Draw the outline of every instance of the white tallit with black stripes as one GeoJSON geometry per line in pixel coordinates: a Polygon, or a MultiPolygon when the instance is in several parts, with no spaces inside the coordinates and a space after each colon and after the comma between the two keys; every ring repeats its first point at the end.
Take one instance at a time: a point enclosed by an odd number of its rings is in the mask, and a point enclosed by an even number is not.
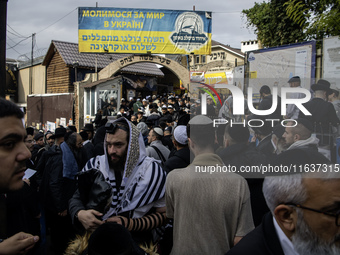
{"type": "Polygon", "coordinates": [[[164,199],[166,174],[155,159],[146,156],[145,146],[142,136],[136,127],[130,122],[124,118],[120,118],[120,122],[123,119],[129,125],[130,135],[126,161],[120,190],[117,190],[116,185],[115,172],[109,168],[106,147],[106,138],[104,142],[105,155],[95,157],[89,160],[82,171],[86,171],[92,168],[96,169],[102,172],[105,178],[112,185],[112,198],[113,198],[110,210],[103,216],[103,221],[112,216],[120,214],[124,212],[130,212],[129,214],[131,218],[138,218],[144,216],[152,207],[164,207],[165,203],[164,199]]]}

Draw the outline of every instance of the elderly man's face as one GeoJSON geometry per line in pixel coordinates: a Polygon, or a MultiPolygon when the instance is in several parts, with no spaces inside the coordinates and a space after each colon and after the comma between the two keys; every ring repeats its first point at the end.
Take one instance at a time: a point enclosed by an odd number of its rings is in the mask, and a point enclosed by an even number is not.
{"type": "MultiPolygon", "coordinates": [[[[301,211],[302,219],[298,219],[296,231],[292,238],[294,246],[299,254],[340,254],[340,227],[335,225],[335,217],[304,209],[296,209],[301,211]]],[[[307,200],[301,205],[303,206],[332,214],[336,214],[340,209],[340,179],[326,180],[311,178],[307,178],[302,181],[307,191],[307,200]]]]}
{"type": "Polygon", "coordinates": [[[22,179],[24,175],[26,168],[26,160],[30,158],[31,154],[29,150],[24,143],[24,139],[26,132],[24,128],[21,120],[13,116],[8,117],[0,118],[0,159],[1,163],[0,172],[0,191],[2,192],[12,190],[16,190],[20,189],[23,185],[22,179]]]}

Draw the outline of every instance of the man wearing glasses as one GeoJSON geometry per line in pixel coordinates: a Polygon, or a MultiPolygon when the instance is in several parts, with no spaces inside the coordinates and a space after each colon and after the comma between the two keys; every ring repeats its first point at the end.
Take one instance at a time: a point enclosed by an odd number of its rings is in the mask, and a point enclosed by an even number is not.
{"type": "Polygon", "coordinates": [[[263,186],[263,190],[266,201],[271,212],[264,217],[261,225],[245,237],[231,250],[227,253],[228,255],[243,254],[259,254],[263,255],[270,254],[284,254],[299,255],[306,254],[310,255],[317,254],[340,254],[340,221],[339,217],[340,209],[340,181],[337,171],[340,170],[335,167],[327,169],[327,173],[321,173],[295,174],[283,176],[266,177],[263,186]]]}

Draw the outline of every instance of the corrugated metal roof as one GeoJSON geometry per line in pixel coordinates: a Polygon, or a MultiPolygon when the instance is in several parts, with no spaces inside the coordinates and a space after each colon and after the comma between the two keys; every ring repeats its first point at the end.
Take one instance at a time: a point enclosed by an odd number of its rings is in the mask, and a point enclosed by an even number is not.
{"type": "MultiPolygon", "coordinates": [[[[99,71],[114,61],[131,55],[133,54],[102,54],[80,53],[78,51],[78,44],[74,43],[58,41],[53,40],[52,43],[59,53],[66,64],[67,65],[72,66],[75,62],[79,62],[79,68],[87,68],[94,69],[96,60],[95,59],[97,54],[97,67],[99,71]]],[[[125,67],[120,71],[124,72],[147,75],[160,76],[164,76],[163,72],[153,63],[144,62],[142,63],[138,63],[125,67]]],[[[43,64],[47,65],[50,60],[45,59],[43,64]]],[[[52,49],[51,45],[46,56],[47,57],[52,49]]]]}

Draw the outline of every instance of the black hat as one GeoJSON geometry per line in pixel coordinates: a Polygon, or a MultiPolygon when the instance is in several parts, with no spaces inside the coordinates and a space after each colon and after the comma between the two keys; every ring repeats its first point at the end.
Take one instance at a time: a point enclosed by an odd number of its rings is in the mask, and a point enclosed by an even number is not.
{"type": "Polygon", "coordinates": [[[27,127],[26,130],[27,135],[32,135],[33,137],[34,132],[34,128],[32,127],[27,127]]]}
{"type": "Polygon", "coordinates": [[[92,123],[89,123],[85,124],[85,125],[83,129],[85,131],[89,131],[94,132],[94,128],[92,123]]]}
{"type": "Polygon", "coordinates": [[[312,122],[307,119],[303,118],[300,118],[296,119],[296,121],[297,123],[302,125],[306,128],[311,132],[315,131],[313,130],[313,126],[312,122]]]}
{"type": "Polygon", "coordinates": [[[239,142],[247,142],[250,136],[250,133],[248,127],[246,127],[238,125],[228,126],[228,133],[229,135],[234,141],[239,142]]]}
{"type": "Polygon", "coordinates": [[[317,83],[312,85],[311,88],[314,92],[318,90],[326,91],[329,92],[330,90],[330,83],[328,81],[321,79],[319,79],[317,83]]]}
{"type": "Polygon", "coordinates": [[[88,135],[86,131],[82,131],[79,133],[82,138],[83,142],[84,141],[88,140],[88,135]]]}
{"type": "Polygon", "coordinates": [[[280,139],[281,139],[285,131],[285,127],[280,124],[277,124],[277,125],[273,127],[273,134],[274,134],[280,139]]]}
{"type": "Polygon", "coordinates": [[[38,133],[34,136],[34,140],[38,141],[40,138],[44,137],[44,134],[40,132],[38,133]]]}
{"type": "Polygon", "coordinates": [[[266,94],[270,94],[271,92],[270,87],[268,85],[264,85],[260,88],[260,92],[259,90],[260,94],[265,93],[266,94]]]}
{"type": "Polygon", "coordinates": [[[172,117],[171,116],[167,116],[166,122],[168,123],[172,123],[173,121],[172,117]]]}
{"type": "Polygon", "coordinates": [[[189,123],[190,119],[190,114],[185,114],[179,117],[177,125],[187,125],[189,123]]]}
{"type": "Polygon", "coordinates": [[[67,129],[73,132],[77,132],[77,128],[73,125],[69,125],[68,127],[67,125],[67,129]]]}
{"type": "Polygon", "coordinates": [[[272,133],[272,127],[271,123],[261,118],[257,119],[257,116],[253,115],[251,115],[247,117],[248,124],[251,120],[252,127],[251,125],[251,129],[256,133],[254,134],[264,135],[266,136],[272,133]]]}
{"type": "Polygon", "coordinates": [[[299,76],[295,76],[291,77],[288,81],[288,83],[297,82],[301,82],[301,80],[299,76]]]}
{"type": "Polygon", "coordinates": [[[62,127],[58,128],[56,128],[55,132],[56,133],[49,138],[53,139],[61,137],[64,137],[66,133],[66,128],[62,127]]]}

